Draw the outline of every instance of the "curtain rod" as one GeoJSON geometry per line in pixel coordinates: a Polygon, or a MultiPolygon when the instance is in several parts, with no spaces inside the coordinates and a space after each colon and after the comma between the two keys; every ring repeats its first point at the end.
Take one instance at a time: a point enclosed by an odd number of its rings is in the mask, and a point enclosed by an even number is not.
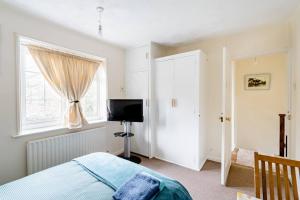
{"type": "Polygon", "coordinates": [[[43,47],[44,46],[40,46],[29,44],[23,44],[26,46],[30,48],[33,48],[39,50],[45,51],[51,53],[59,54],[65,56],[74,57],[78,59],[86,60],[87,61],[101,64],[104,61],[93,59],[79,55],[68,52],[63,51],[59,50],[52,49],[43,47]]]}
{"type": "Polygon", "coordinates": [[[94,62],[105,62],[106,60],[107,59],[103,58],[93,55],[76,50],[72,50],[67,48],[58,46],[59,45],[52,44],[45,42],[40,41],[30,38],[25,37],[23,36],[19,36],[20,40],[20,44],[27,46],[33,46],[46,49],[50,51],[54,51],[68,55],[70,55],[81,58],[93,61],[94,62]]]}

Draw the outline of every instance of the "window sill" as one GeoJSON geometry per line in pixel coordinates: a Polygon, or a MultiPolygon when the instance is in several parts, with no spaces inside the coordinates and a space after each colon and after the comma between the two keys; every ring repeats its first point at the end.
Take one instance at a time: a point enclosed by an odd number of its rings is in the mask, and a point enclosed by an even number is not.
{"type": "Polygon", "coordinates": [[[14,138],[18,138],[36,135],[55,134],[57,135],[62,134],[79,132],[81,131],[93,129],[105,126],[107,123],[107,121],[105,120],[96,120],[98,121],[93,121],[89,122],[89,124],[82,128],[74,129],[70,129],[63,127],[60,126],[58,127],[42,128],[33,130],[25,131],[16,135],[11,136],[14,138]]]}

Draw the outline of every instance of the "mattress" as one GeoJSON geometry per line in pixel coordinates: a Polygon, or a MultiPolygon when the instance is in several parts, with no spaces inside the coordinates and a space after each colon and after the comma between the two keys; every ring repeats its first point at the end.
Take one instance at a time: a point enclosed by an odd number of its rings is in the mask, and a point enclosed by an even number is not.
{"type": "Polygon", "coordinates": [[[144,171],[153,175],[161,180],[161,188],[159,194],[154,198],[157,200],[177,200],[190,200],[191,198],[186,189],[178,182],[140,165],[135,164],[107,153],[95,153],[75,159],[67,163],[54,167],[45,170],[23,178],[4,185],[0,186],[0,200],[75,200],[110,200],[117,189],[135,174],[144,171]]]}

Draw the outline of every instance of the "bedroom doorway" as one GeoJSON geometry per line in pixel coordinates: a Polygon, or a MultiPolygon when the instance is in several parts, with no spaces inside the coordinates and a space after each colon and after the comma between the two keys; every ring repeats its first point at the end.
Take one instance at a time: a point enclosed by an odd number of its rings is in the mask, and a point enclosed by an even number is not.
{"type": "MultiPolygon", "coordinates": [[[[287,140],[291,140],[288,137],[290,130],[290,81],[289,57],[287,52],[278,52],[274,53],[233,60],[232,65],[233,72],[232,75],[232,87],[233,91],[232,100],[232,145],[233,149],[231,162],[238,164],[251,167],[253,164],[253,152],[256,151],[266,154],[273,155],[279,155],[280,147],[280,134],[284,134],[281,148],[288,144],[287,140]],[[283,123],[283,130],[280,124],[280,115],[285,115],[283,123]]],[[[285,148],[285,153],[288,153],[287,148],[285,148]]]]}
{"type": "Polygon", "coordinates": [[[253,171],[253,152],[258,151],[262,153],[274,155],[279,155],[279,130],[284,130],[284,145],[288,144],[287,149],[287,157],[291,156],[291,140],[291,108],[292,86],[291,75],[292,67],[289,62],[290,58],[288,51],[284,50],[279,52],[265,53],[259,55],[239,57],[232,57],[226,47],[223,48],[222,85],[222,110],[220,114],[220,121],[222,125],[221,160],[221,184],[225,186],[232,167],[234,168],[236,163],[241,163],[237,166],[246,166],[249,170],[253,171]],[[285,114],[284,125],[283,129],[280,125],[280,118],[279,114],[285,114]],[[245,99],[241,98],[241,94],[245,95],[245,99]],[[243,106],[244,111],[239,106],[243,106]],[[281,100],[279,103],[276,101],[281,100]]]}

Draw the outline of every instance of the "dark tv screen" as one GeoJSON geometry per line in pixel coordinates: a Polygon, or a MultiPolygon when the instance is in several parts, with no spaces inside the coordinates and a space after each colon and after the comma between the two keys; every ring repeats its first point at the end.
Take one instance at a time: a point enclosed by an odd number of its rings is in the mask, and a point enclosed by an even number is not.
{"type": "Polygon", "coordinates": [[[108,121],[118,121],[137,122],[143,122],[143,100],[141,99],[111,99],[109,100],[108,101],[108,109],[107,107],[108,113],[108,121]]]}

